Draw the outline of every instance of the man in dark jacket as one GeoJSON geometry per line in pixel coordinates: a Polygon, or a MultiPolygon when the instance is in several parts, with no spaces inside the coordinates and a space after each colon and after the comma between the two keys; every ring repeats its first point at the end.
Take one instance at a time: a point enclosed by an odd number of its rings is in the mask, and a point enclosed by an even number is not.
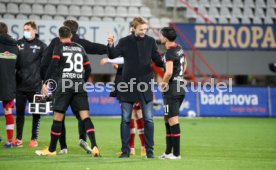
{"type": "Polygon", "coordinates": [[[122,82],[129,85],[129,87],[127,90],[123,89],[118,91],[121,100],[122,110],[121,134],[122,146],[122,153],[120,158],[128,158],[130,153],[129,143],[130,135],[130,121],[133,103],[138,101],[142,104],[142,109],[145,125],[144,132],[145,136],[146,158],[154,158],[153,151],[153,147],[154,143],[153,139],[154,133],[154,127],[152,111],[152,105],[153,95],[150,83],[153,78],[153,73],[151,68],[151,64],[153,60],[158,66],[163,66],[163,63],[159,54],[157,50],[157,46],[155,41],[152,37],[145,35],[148,27],[147,23],[144,19],[140,17],[135,17],[132,22],[134,29],[135,34],[124,37],[125,38],[120,39],[116,47],[114,47],[114,36],[109,34],[108,39],[108,57],[112,59],[120,56],[124,56],[124,65],[122,75],[122,82]]]}
{"type": "Polygon", "coordinates": [[[15,89],[15,73],[16,59],[18,54],[18,50],[16,45],[16,40],[12,39],[7,33],[8,33],[8,28],[6,24],[2,22],[0,22],[0,101],[2,101],[6,122],[7,144],[6,142],[5,147],[10,148],[12,148],[12,142],[14,127],[14,119],[12,113],[12,108],[14,107],[15,89]]]}
{"type": "MultiPolygon", "coordinates": [[[[79,44],[83,47],[87,54],[106,54],[107,52],[106,45],[98,44],[99,43],[94,43],[84,39],[79,38],[78,33],[77,35],[78,28],[78,24],[76,21],[72,20],[68,20],[64,21],[63,25],[69,27],[72,33],[72,36],[71,40],[79,44]]],[[[45,75],[50,64],[51,63],[53,51],[55,47],[61,43],[59,37],[55,37],[51,42],[47,49],[46,55],[44,56],[41,64],[42,64],[40,72],[41,76],[45,82],[45,75]]],[[[78,120],[79,136],[79,143],[82,148],[88,153],[90,154],[91,153],[91,149],[86,142],[86,134],[84,125],[79,115],[78,110],[76,110],[74,106],[70,105],[73,112],[78,120]]],[[[62,129],[62,133],[59,139],[61,150],[58,154],[65,154],[69,151],[67,150],[66,137],[66,131],[64,122],[63,120],[62,129]]]]}
{"type": "MultiPolygon", "coordinates": [[[[23,145],[22,137],[24,124],[24,118],[26,103],[28,99],[29,102],[33,102],[33,98],[35,94],[40,93],[42,82],[40,75],[40,65],[44,50],[46,49],[46,44],[41,41],[36,33],[37,29],[36,23],[32,21],[24,23],[24,36],[22,39],[18,40],[17,44],[19,49],[19,54],[18,59],[16,65],[17,65],[16,76],[16,130],[17,128],[16,138],[13,143],[15,147],[22,147],[23,145]]],[[[39,130],[40,114],[33,114],[32,130],[32,134],[30,144],[29,142],[29,147],[37,147],[38,145],[37,139],[39,130]]]]}

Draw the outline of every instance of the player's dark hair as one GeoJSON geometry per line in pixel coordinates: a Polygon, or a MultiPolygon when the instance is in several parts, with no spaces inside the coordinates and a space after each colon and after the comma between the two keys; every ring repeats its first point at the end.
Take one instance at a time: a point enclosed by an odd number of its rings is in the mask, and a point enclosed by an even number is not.
{"type": "Polygon", "coordinates": [[[78,30],[79,25],[78,25],[77,21],[73,20],[68,20],[64,21],[63,25],[66,26],[70,28],[72,34],[76,34],[78,30]]]}
{"type": "Polygon", "coordinates": [[[24,26],[26,25],[30,25],[34,30],[37,30],[37,26],[35,22],[33,21],[29,21],[25,23],[24,26]]]}
{"type": "Polygon", "coordinates": [[[59,34],[60,38],[70,38],[71,34],[71,32],[70,28],[66,26],[63,26],[59,28],[59,34]]]}
{"type": "Polygon", "coordinates": [[[160,33],[166,38],[170,41],[172,42],[173,40],[174,42],[177,36],[175,29],[171,27],[165,27],[161,29],[160,33]]]}
{"type": "Polygon", "coordinates": [[[3,22],[0,22],[0,34],[7,34],[8,33],[8,29],[7,25],[3,22]]]}

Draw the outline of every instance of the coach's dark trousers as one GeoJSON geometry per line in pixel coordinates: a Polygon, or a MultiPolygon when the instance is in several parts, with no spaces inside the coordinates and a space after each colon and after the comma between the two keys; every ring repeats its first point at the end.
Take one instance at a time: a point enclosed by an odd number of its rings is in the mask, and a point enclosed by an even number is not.
{"type": "MultiPolygon", "coordinates": [[[[141,103],[143,116],[145,124],[144,129],[145,141],[145,145],[147,153],[153,153],[154,137],[154,126],[152,110],[153,105],[152,101],[146,103],[142,96],[141,103]]],[[[121,152],[129,154],[130,152],[129,142],[130,138],[130,122],[133,105],[133,102],[121,102],[122,115],[121,116],[121,139],[122,145],[121,152]]]]}
{"type": "MultiPolygon", "coordinates": [[[[22,136],[23,132],[25,116],[25,110],[27,102],[27,99],[29,102],[33,102],[33,98],[36,93],[34,92],[25,92],[17,91],[16,94],[16,133],[17,133],[16,136],[17,139],[22,140],[22,136]]],[[[33,118],[32,125],[32,134],[31,139],[38,139],[39,130],[40,120],[41,115],[39,114],[32,114],[33,118]]]]}

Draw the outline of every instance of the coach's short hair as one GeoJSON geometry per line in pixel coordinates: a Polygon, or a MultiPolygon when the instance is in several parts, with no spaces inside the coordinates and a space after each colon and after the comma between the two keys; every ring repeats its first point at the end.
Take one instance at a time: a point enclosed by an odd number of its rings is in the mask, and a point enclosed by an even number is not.
{"type": "Polygon", "coordinates": [[[137,28],[138,25],[147,24],[147,22],[144,18],[140,17],[134,17],[131,23],[132,23],[133,28],[137,28]]]}
{"type": "Polygon", "coordinates": [[[79,25],[78,25],[77,21],[73,20],[67,20],[63,22],[63,25],[69,27],[69,29],[70,29],[72,34],[76,34],[78,30],[79,25]]]}
{"type": "Polygon", "coordinates": [[[63,26],[59,28],[59,37],[62,38],[70,38],[70,37],[72,34],[70,28],[66,26],[63,26]]]}
{"type": "Polygon", "coordinates": [[[37,30],[37,26],[35,22],[33,21],[29,21],[25,23],[24,26],[26,25],[30,25],[33,29],[37,30]]]}
{"type": "Polygon", "coordinates": [[[3,22],[0,22],[0,34],[7,34],[8,33],[8,29],[7,25],[3,22]]]}
{"type": "Polygon", "coordinates": [[[174,42],[177,36],[175,29],[171,27],[163,27],[160,32],[162,35],[170,41],[172,42],[173,40],[174,42]]]}

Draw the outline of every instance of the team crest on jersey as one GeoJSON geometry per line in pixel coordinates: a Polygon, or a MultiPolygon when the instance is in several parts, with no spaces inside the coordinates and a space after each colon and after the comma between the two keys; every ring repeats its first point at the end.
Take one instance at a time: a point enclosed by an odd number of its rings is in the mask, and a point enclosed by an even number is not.
{"type": "Polygon", "coordinates": [[[40,50],[41,47],[36,45],[30,46],[31,49],[33,49],[33,53],[37,52],[36,51],[36,50],[40,50]]]}
{"type": "Polygon", "coordinates": [[[24,44],[20,44],[17,46],[19,50],[23,50],[24,48],[24,44]]]}

